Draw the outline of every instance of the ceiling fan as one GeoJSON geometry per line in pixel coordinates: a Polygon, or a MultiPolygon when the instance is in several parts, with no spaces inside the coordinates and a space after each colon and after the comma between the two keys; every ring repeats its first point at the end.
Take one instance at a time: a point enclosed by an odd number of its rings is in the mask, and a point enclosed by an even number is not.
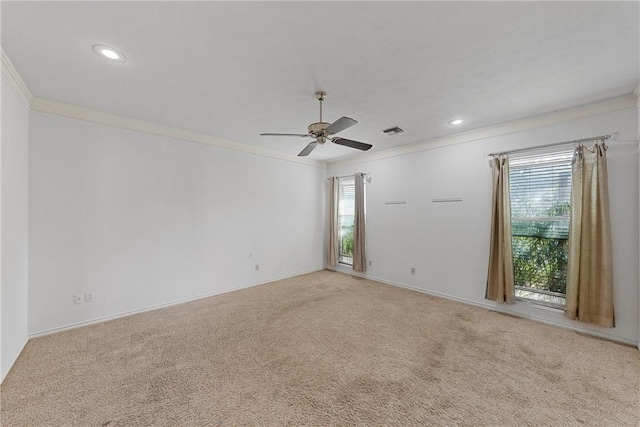
{"type": "Polygon", "coordinates": [[[315,138],[315,140],[308,144],[297,156],[308,156],[314,149],[317,145],[322,145],[328,140],[336,144],[365,151],[371,149],[373,145],[339,137],[334,137],[333,135],[358,123],[356,120],[346,117],[342,117],[330,124],[322,121],[322,103],[325,99],[327,95],[325,91],[319,91],[314,94],[320,103],[320,118],[319,122],[313,123],[308,126],[308,133],[304,134],[278,133],[261,133],[260,136],[285,136],[308,137],[315,138]]]}

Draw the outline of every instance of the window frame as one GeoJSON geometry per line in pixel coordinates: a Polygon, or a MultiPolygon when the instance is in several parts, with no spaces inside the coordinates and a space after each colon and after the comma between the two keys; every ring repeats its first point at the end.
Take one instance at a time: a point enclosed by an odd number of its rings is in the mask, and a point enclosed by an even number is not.
{"type": "Polygon", "coordinates": [[[344,217],[352,217],[352,222],[351,229],[353,234],[355,215],[355,176],[345,176],[343,177],[338,177],[338,211],[337,215],[338,227],[338,263],[344,265],[353,266],[353,254],[343,253],[343,240],[345,236],[344,231],[345,226],[343,226],[342,219],[344,217]],[[344,192],[343,188],[347,186],[352,186],[353,199],[346,201],[351,202],[353,209],[351,215],[345,215],[343,214],[344,192]]]}
{"type": "MultiPolygon", "coordinates": [[[[552,168],[551,172],[542,172],[542,174],[548,173],[551,185],[547,187],[538,187],[537,190],[547,191],[553,195],[557,195],[561,203],[566,203],[566,213],[554,216],[548,215],[514,216],[514,198],[510,197],[512,210],[511,214],[512,234],[512,254],[515,266],[517,257],[514,237],[523,237],[522,233],[517,236],[513,234],[515,223],[531,223],[533,227],[537,224],[560,222],[566,223],[567,230],[570,223],[571,205],[571,162],[573,150],[561,150],[541,152],[532,155],[512,157],[509,158],[510,181],[509,186],[510,195],[513,195],[514,186],[512,179],[514,171],[539,167],[545,167],[552,168]],[[569,171],[568,182],[563,182],[562,171],[557,172],[553,170],[556,165],[569,171]],[[545,156],[548,160],[544,161],[545,156]]],[[[543,306],[563,311],[566,303],[566,273],[567,265],[565,264],[565,273],[564,277],[565,293],[557,292],[546,289],[541,289],[517,283],[516,271],[514,267],[514,282],[517,301],[543,306]],[[562,298],[565,303],[559,302],[562,298]]],[[[565,259],[568,252],[568,232],[566,239],[564,251],[565,259]]],[[[533,237],[540,237],[544,239],[551,239],[552,237],[530,235],[533,237]]],[[[530,208],[535,210],[535,206],[526,206],[525,210],[530,208]]],[[[555,197],[551,196],[548,201],[555,201],[555,197]]]]}

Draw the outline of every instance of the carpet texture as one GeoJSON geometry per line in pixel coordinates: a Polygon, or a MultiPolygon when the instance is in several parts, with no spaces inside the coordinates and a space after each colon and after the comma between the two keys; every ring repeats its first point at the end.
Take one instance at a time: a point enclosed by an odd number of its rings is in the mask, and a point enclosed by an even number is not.
{"type": "Polygon", "coordinates": [[[639,353],[637,349],[541,324],[371,281],[328,271],[323,271],[31,340],[1,387],[1,426],[175,426],[298,425],[551,426],[637,426],[639,418],[639,353]]]}

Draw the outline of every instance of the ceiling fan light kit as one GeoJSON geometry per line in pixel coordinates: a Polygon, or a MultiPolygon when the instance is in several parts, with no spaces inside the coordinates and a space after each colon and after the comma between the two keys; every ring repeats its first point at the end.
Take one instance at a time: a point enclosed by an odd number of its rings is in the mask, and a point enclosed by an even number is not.
{"type": "Polygon", "coordinates": [[[320,104],[320,117],[319,121],[308,125],[308,134],[274,133],[261,133],[262,136],[286,136],[309,137],[316,139],[309,144],[297,155],[301,157],[309,155],[317,145],[322,145],[328,140],[336,144],[365,151],[371,149],[373,145],[344,138],[333,137],[333,135],[358,123],[356,120],[344,116],[332,123],[322,122],[322,104],[327,95],[325,91],[316,91],[315,95],[320,104]]]}

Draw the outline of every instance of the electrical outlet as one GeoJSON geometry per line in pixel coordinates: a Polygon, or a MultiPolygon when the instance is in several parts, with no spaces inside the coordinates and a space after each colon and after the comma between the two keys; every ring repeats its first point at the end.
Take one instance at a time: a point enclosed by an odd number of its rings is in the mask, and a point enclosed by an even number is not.
{"type": "Polygon", "coordinates": [[[416,268],[412,267],[411,270],[411,274],[414,275],[416,274],[416,268]]]}
{"type": "Polygon", "coordinates": [[[89,292],[85,294],[84,298],[84,302],[89,303],[94,302],[95,300],[95,292],[89,292]]]}
{"type": "Polygon", "coordinates": [[[370,259],[368,262],[368,266],[372,266],[372,262],[370,259]]]}
{"type": "Polygon", "coordinates": [[[255,264],[255,271],[259,271],[260,269],[260,268],[259,264],[255,264]]]}
{"type": "Polygon", "coordinates": [[[248,257],[249,255],[249,259],[253,259],[253,253],[251,252],[249,252],[248,257]]]}
{"type": "Polygon", "coordinates": [[[75,294],[74,297],[74,304],[82,304],[83,302],[83,294],[81,293],[79,294],[75,294]]]}

